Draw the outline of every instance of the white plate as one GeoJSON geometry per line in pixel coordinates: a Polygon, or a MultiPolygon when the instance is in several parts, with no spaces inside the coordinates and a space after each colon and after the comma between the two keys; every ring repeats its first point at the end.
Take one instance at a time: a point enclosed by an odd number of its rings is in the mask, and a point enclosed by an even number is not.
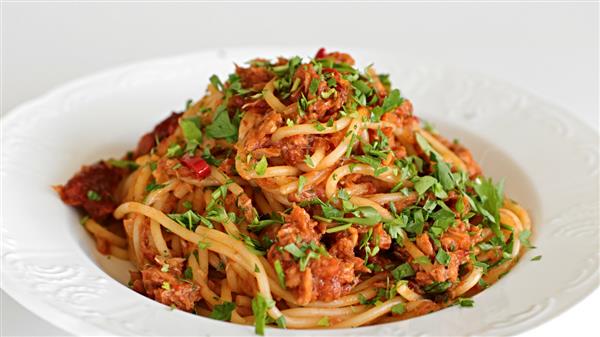
{"type": "MultiPolygon", "coordinates": [[[[139,137],[174,110],[182,110],[188,98],[198,98],[203,94],[210,75],[216,73],[222,76],[232,71],[234,61],[241,63],[256,56],[309,55],[315,51],[256,48],[193,54],[130,65],[78,80],[17,108],[2,119],[2,152],[0,173],[2,178],[2,288],[30,310],[54,324],[75,334],[186,335],[253,335],[253,328],[217,321],[174,310],[137,294],[119,282],[126,282],[125,265],[98,255],[92,242],[78,222],[77,213],[61,202],[49,186],[66,181],[84,163],[91,163],[100,158],[117,157],[135,145],[139,137]]],[[[566,310],[598,286],[598,134],[560,109],[508,85],[483,76],[450,69],[399,64],[394,56],[373,51],[350,51],[363,66],[373,62],[380,71],[391,73],[392,83],[414,102],[416,114],[431,121],[449,138],[458,138],[471,149],[487,175],[496,179],[505,178],[508,195],[521,203],[531,212],[535,230],[533,241],[538,248],[528,252],[512,271],[495,285],[475,297],[475,307],[470,309],[454,307],[407,321],[348,330],[304,331],[268,329],[270,335],[454,335],[505,335],[518,333],[542,323],[566,310]],[[534,255],[543,255],[541,262],[529,261],[534,255]]]]}

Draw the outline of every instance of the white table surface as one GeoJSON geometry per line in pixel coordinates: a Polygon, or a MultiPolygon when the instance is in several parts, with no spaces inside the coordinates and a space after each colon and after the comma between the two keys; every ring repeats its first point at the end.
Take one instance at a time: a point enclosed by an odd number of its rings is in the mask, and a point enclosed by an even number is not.
{"type": "MultiPolygon", "coordinates": [[[[266,45],[286,47],[296,45],[374,47],[402,55],[413,55],[426,63],[443,63],[490,75],[510,82],[571,111],[573,115],[597,130],[599,105],[598,62],[598,3],[508,3],[346,4],[288,4],[94,3],[12,3],[2,2],[1,74],[1,114],[5,114],[18,104],[33,98],[66,81],[113,66],[138,60],[213,48],[266,45]]],[[[600,292],[596,292],[558,318],[523,334],[530,337],[537,336],[591,335],[598,332],[597,324],[600,305],[600,292]]],[[[1,292],[1,335],[69,335],[66,332],[39,318],[1,292]]]]}

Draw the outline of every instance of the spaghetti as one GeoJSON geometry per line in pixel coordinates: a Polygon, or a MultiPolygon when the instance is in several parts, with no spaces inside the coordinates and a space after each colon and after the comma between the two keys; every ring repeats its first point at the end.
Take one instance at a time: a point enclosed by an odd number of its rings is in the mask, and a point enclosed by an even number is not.
{"type": "Polygon", "coordinates": [[[411,318],[455,304],[473,303],[468,298],[488,287],[512,267],[527,246],[532,224],[526,211],[504,195],[502,185],[485,178],[470,152],[458,142],[449,142],[430,128],[421,127],[410,102],[391,86],[386,75],[377,75],[370,66],[364,73],[353,68],[354,60],[347,54],[321,50],[308,63],[297,57],[273,61],[253,59],[247,67],[237,67],[224,83],[213,75],[205,97],[194,103],[190,101],[183,113],[174,113],[141,138],[136,149],[119,160],[107,160],[85,167],[63,186],[54,186],[64,202],[87,212],[82,223],[95,239],[100,252],[133,262],[130,287],[161,303],[212,318],[256,326],[256,332],[263,334],[266,324],[289,328],[344,328],[411,318]]]}

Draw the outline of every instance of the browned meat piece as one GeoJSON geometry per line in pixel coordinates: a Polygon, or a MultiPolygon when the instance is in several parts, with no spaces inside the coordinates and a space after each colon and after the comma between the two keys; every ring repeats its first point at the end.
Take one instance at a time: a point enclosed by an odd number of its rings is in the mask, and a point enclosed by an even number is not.
{"type": "Polygon", "coordinates": [[[115,193],[120,182],[126,173],[126,170],[108,165],[107,163],[102,161],[90,166],[85,166],[63,186],[55,186],[54,188],[59,194],[63,202],[71,206],[82,207],[90,216],[96,220],[101,221],[113,212],[117,205],[117,201],[115,197],[115,193]]]}
{"type": "Polygon", "coordinates": [[[262,89],[275,75],[266,68],[253,66],[245,68],[236,66],[236,73],[240,78],[241,83],[244,88],[250,88],[258,90],[262,89]]]}
{"type": "MultiPolygon", "coordinates": [[[[151,266],[146,268],[141,271],[142,283],[145,294],[154,299],[166,305],[173,305],[182,310],[187,311],[191,311],[194,307],[194,303],[202,298],[199,286],[182,280],[182,267],[183,259],[173,258],[164,260],[163,265],[168,265],[167,272],[161,271],[162,266],[160,267],[151,266]]],[[[134,289],[139,288],[139,282],[133,281],[134,289]]]]}
{"type": "Polygon", "coordinates": [[[427,233],[422,233],[416,237],[416,241],[415,242],[418,248],[426,255],[432,258],[435,254],[434,250],[428,235],[427,233]]]}
{"type": "Polygon", "coordinates": [[[351,246],[355,245],[358,237],[355,229],[353,235],[351,229],[345,248],[341,243],[332,251],[330,256],[321,255],[317,258],[310,259],[304,271],[300,270],[299,264],[290,253],[281,248],[289,244],[298,244],[314,242],[319,242],[324,228],[317,228],[318,223],[311,220],[309,214],[302,208],[294,206],[290,215],[286,216],[286,222],[277,232],[277,243],[270,248],[267,257],[272,264],[278,259],[282,265],[286,279],[286,286],[294,291],[300,304],[305,304],[316,300],[331,301],[347,293],[356,282],[355,265],[363,269],[362,260],[354,256],[351,246]]]}
{"type": "Polygon", "coordinates": [[[295,165],[303,162],[310,148],[308,138],[303,135],[297,135],[295,136],[287,137],[283,139],[277,144],[281,149],[281,155],[286,164],[291,165],[295,165]]]}
{"type": "Polygon", "coordinates": [[[349,292],[355,284],[357,280],[355,276],[354,267],[354,263],[344,261],[331,257],[322,256],[318,259],[311,261],[310,266],[312,277],[313,299],[318,299],[324,301],[330,301],[338,298],[349,292]]]}

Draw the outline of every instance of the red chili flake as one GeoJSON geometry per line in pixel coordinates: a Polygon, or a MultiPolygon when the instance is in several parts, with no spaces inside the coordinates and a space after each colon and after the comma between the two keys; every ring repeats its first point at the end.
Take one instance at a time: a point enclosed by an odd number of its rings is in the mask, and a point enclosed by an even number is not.
{"type": "Polygon", "coordinates": [[[325,48],[320,48],[316,54],[315,57],[315,59],[320,59],[325,57],[326,56],[326,52],[325,48]]]}
{"type": "Polygon", "coordinates": [[[206,162],[206,161],[199,157],[192,157],[184,156],[181,160],[182,163],[191,170],[192,170],[198,179],[203,179],[209,176],[211,172],[211,168],[206,162]]]}

